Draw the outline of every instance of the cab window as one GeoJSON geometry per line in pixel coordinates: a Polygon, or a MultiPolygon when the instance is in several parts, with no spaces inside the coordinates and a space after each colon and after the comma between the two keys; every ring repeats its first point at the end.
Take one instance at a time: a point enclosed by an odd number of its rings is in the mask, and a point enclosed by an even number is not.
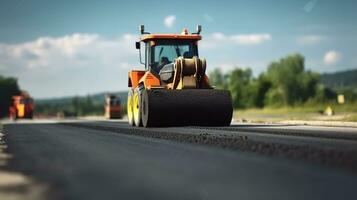
{"type": "Polygon", "coordinates": [[[179,42],[172,40],[174,41],[167,41],[159,43],[158,43],[154,46],[152,46],[151,51],[151,70],[158,74],[164,65],[174,62],[175,59],[181,56],[185,58],[191,58],[194,56],[198,56],[197,50],[197,46],[195,45],[195,41],[179,41],[179,42]]]}

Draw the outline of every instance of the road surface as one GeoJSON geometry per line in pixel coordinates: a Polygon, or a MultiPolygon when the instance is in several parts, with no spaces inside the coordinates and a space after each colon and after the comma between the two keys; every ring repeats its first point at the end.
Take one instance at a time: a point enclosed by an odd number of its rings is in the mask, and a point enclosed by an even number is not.
{"type": "Polygon", "coordinates": [[[24,174],[47,188],[44,197],[48,199],[189,199],[195,200],[203,199],[357,199],[357,128],[343,128],[279,125],[239,124],[228,127],[200,127],[140,128],[129,127],[125,121],[74,121],[68,122],[44,122],[8,123],[4,125],[4,140],[7,146],[6,152],[13,156],[2,169],[9,171],[24,174]]]}

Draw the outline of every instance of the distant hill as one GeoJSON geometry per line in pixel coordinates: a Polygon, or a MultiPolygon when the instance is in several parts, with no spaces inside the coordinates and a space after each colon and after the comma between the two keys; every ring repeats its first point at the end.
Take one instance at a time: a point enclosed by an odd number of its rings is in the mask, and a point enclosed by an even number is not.
{"type": "Polygon", "coordinates": [[[320,78],[321,78],[322,83],[331,88],[336,89],[351,89],[357,91],[357,69],[353,69],[353,70],[342,71],[333,73],[329,73],[321,74],[320,78]]]}
{"type": "Polygon", "coordinates": [[[119,92],[103,92],[95,94],[91,94],[83,96],[71,96],[55,98],[36,99],[36,104],[44,104],[48,103],[55,104],[66,104],[71,102],[73,98],[77,97],[77,98],[81,99],[85,99],[89,97],[93,103],[94,104],[103,104],[105,95],[109,93],[112,94],[116,95],[120,97],[121,101],[126,103],[127,95],[127,91],[123,91],[119,92]]]}
{"type": "MultiPolygon", "coordinates": [[[[36,115],[49,116],[54,116],[58,114],[62,114],[70,116],[93,115],[102,115],[104,112],[104,103],[105,95],[109,92],[104,92],[95,94],[83,96],[74,96],[57,98],[39,99],[35,99],[36,110],[35,108],[36,115]]],[[[121,101],[122,109],[125,114],[126,108],[127,92],[122,92],[110,92],[110,94],[114,94],[120,97],[121,101]]]]}
{"type": "MultiPolygon", "coordinates": [[[[58,98],[42,99],[35,99],[36,108],[36,112],[38,115],[51,116],[55,115],[59,113],[70,113],[67,115],[74,115],[78,116],[83,115],[102,115],[104,112],[104,99],[106,92],[102,92],[100,93],[83,96],[75,96],[58,98]]],[[[355,70],[350,70],[332,73],[321,74],[320,78],[322,83],[331,88],[335,90],[346,89],[351,89],[357,92],[357,69],[353,69],[355,70]]],[[[127,91],[123,91],[119,92],[111,92],[111,93],[119,96],[121,100],[122,108],[123,112],[126,113],[126,109],[127,91]]]]}

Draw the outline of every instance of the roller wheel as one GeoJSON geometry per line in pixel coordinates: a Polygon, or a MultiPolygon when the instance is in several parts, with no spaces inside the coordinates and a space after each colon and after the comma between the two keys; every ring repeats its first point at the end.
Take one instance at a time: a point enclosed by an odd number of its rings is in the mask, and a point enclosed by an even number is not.
{"type": "Polygon", "coordinates": [[[142,93],[142,122],[144,127],[150,127],[154,125],[153,123],[152,125],[152,120],[149,119],[149,98],[146,90],[145,89],[142,93]]]}
{"type": "Polygon", "coordinates": [[[132,89],[130,89],[128,93],[127,102],[127,113],[128,121],[129,125],[133,126],[135,125],[134,121],[133,110],[133,99],[134,93],[132,89]]]}
{"type": "Polygon", "coordinates": [[[144,127],[182,126],[190,125],[197,126],[229,126],[232,118],[233,109],[230,92],[225,90],[205,89],[168,90],[160,89],[154,89],[148,90],[144,89],[142,92],[142,121],[144,127]]]}
{"type": "Polygon", "coordinates": [[[33,119],[33,112],[31,112],[33,111],[29,112],[27,118],[29,119],[33,119]]]}
{"type": "Polygon", "coordinates": [[[142,121],[141,117],[142,109],[142,103],[141,105],[142,95],[141,90],[138,88],[134,90],[133,101],[133,115],[135,126],[140,127],[142,127],[142,121]]]}

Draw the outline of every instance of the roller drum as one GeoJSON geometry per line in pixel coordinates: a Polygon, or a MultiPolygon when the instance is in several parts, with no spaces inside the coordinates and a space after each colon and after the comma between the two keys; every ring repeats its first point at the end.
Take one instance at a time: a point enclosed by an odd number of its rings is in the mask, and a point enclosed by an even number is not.
{"type": "Polygon", "coordinates": [[[145,127],[176,126],[190,125],[205,126],[229,126],[232,118],[233,109],[230,92],[226,90],[204,89],[169,90],[161,89],[154,89],[150,90],[144,90],[142,95],[142,120],[145,127]]]}

